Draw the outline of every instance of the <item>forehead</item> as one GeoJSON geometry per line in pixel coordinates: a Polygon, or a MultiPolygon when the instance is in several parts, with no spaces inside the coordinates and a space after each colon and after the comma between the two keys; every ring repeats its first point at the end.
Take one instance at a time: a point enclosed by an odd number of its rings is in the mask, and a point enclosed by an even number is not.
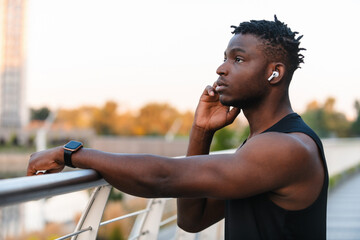
{"type": "Polygon", "coordinates": [[[260,39],[253,35],[249,34],[235,34],[230,40],[225,53],[229,52],[233,49],[242,49],[245,53],[250,54],[262,54],[262,49],[263,43],[260,39]]]}

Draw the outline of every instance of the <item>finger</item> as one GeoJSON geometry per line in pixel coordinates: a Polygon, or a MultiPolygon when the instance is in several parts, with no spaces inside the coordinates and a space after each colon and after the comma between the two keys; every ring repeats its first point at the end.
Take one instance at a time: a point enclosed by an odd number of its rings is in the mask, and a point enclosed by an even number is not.
{"type": "Polygon", "coordinates": [[[205,94],[206,94],[210,96],[215,96],[215,90],[212,86],[208,85],[205,89],[205,94]]]}
{"type": "Polygon", "coordinates": [[[37,175],[36,174],[37,170],[32,168],[33,167],[28,167],[27,172],[27,176],[37,175]]]}
{"type": "Polygon", "coordinates": [[[228,112],[228,123],[232,123],[239,114],[241,110],[240,108],[234,107],[228,112]]]}
{"type": "Polygon", "coordinates": [[[54,169],[46,171],[46,174],[56,173],[61,172],[63,168],[57,168],[55,169],[54,169]]]}

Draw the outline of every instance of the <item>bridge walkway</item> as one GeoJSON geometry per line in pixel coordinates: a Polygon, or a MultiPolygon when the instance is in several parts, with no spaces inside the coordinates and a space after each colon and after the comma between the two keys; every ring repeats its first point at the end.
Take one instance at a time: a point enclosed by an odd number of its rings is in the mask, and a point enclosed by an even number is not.
{"type": "Polygon", "coordinates": [[[329,194],[328,204],[327,221],[327,240],[360,240],[360,173],[358,172],[344,181],[340,185],[335,187],[329,194]]]}

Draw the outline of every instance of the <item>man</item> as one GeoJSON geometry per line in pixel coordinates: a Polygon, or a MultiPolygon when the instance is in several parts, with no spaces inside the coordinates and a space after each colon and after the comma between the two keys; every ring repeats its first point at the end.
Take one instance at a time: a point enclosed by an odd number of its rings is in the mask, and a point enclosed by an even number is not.
{"type": "Polygon", "coordinates": [[[316,135],[291,108],[288,92],[289,85],[294,72],[303,61],[299,46],[301,37],[295,38],[296,33],[275,17],[274,21],[253,21],[241,23],[234,31],[234,35],[226,48],[224,62],[217,70],[218,80],[211,86],[206,87],[199,101],[190,135],[187,157],[175,159],[151,155],[136,155],[107,153],[91,149],[82,148],[78,150],[78,146],[70,146],[71,152],[60,147],[32,154],[28,168],[28,175],[35,175],[38,170],[47,170],[47,173],[58,172],[64,168],[64,158],[67,165],[82,168],[91,168],[99,172],[110,184],[124,192],[143,197],[178,197],[178,225],[186,231],[195,232],[200,231],[225,217],[225,239],[326,239],[326,210],[328,175],[323,149],[320,141],[316,135]],[[241,109],[250,124],[250,134],[246,142],[233,154],[208,155],[210,146],[214,133],[234,121],[241,109]]]}

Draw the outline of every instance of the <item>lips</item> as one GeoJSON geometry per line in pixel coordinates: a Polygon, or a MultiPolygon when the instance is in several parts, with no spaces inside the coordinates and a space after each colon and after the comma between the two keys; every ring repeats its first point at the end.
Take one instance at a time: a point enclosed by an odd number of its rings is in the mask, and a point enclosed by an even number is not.
{"type": "Polygon", "coordinates": [[[227,86],[224,82],[222,78],[220,78],[216,81],[216,85],[217,85],[215,89],[217,92],[220,92],[224,90],[227,86]]]}
{"type": "Polygon", "coordinates": [[[216,92],[220,93],[221,92],[226,88],[225,86],[221,85],[222,86],[218,86],[215,88],[216,92]]]}

